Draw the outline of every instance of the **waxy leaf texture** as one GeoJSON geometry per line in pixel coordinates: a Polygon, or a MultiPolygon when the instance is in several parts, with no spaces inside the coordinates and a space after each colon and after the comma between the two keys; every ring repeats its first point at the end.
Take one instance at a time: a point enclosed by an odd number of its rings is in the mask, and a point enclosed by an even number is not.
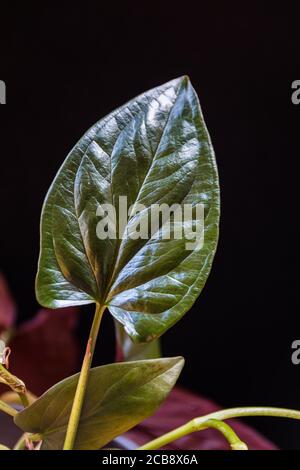
{"type": "MultiPolygon", "coordinates": [[[[191,307],[200,293],[209,274],[217,243],[219,216],[219,188],[217,170],[212,146],[201,111],[198,98],[188,78],[181,77],[140,95],[95,124],[80,140],[67,157],[50,188],[43,207],[41,222],[41,248],[36,285],[36,293],[39,301],[44,307],[56,308],[96,302],[101,305],[106,305],[115,319],[123,325],[127,334],[136,342],[146,342],[158,337],[179,320],[191,307]],[[186,250],[186,239],[169,239],[155,238],[134,240],[119,233],[116,239],[98,239],[96,231],[98,221],[97,206],[110,203],[118,210],[119,196],[127,196],[128,206],[142,204],[148,209],[154,204],[193,204],[204,204],[204,246],[198,251],[186,250]]],[[[127,221],[129,227],[136,221],[134,216],[127,221]]]]}

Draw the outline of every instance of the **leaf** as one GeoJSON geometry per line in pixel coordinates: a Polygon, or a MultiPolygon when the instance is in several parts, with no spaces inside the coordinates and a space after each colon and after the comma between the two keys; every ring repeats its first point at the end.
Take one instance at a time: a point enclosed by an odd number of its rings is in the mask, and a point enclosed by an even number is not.
{"type": "Polygon", "coordinates": [[[15,321],[16,313],[16,306],[11,294],[7,282],[1,272],[0,274],[0,332],[9,328],[13,327],[15,321]]]}
{"type": "MultiPolygon", "coordinates": [[[[73,149],[59,171],[47,195],[43,208],[41,222],[41,248],[36,285],[37,298],[42,305],[53,308],[96,302],[108,306],[111,313],[125,328],[126,332],[134,341],[145,342],[158,337],[179,320],[193,304],[203,287],[209,274],[217,243],[219,214],[219,191],[217,170],[213,150],[200,108],[198,98],[187,77],[182,77],[142,94],[97,123],[87,132],[73,149]],[[118,215],[119,205],[119,196],[126,196],[128,205],[144,204],[147,216],[153,204],[203,204],[205,217],[204,244],[200,251],[186,250],[186,239],[169,239],[153,238],[132,240],[127,232],[141,219],[141,215],[131,215],[124,231],[117,225],[116,239],[99,240],[95,232],[100,217],[95,214],[100,205],[113,204],[118,215]]],[[[193,215],[186,223],[200,223],[193,215]]],[[[162,222],[157,234],[161,234],[166,229],[162,222]]]]}
{"type": "Polygon", "coordinates": [[[121,324],[116,321],[115,320],[116,339],[116,355],[115,362],[128,361],[132,361],[148,359],[155,359],[161,357],[161,351],[160,340],[159,338],[149,343],[133,343],[121,324]]]}
{"type": "MultiPolygon", "coordinates": [[[[183,358],[177,357],[152,360],[111,364],[91,369],[88,384],[85,401],[81,416],[74,449],[83,450],[99,449],[116,437],[134,426],[152,414],[159,406],[166,397],[174,385],[180,373],[184,363],[183,358]]],[[[77,374],[60,382],[51,388],[30,406],[15,416],[15,423],[25,432],[39,433],[43,435],[43,442],[42,449],[53,450],[62,448],[79,374],[77,374]]]]}
{"type": "Polygon", "coordinates": [[[11,361],[11,371],[16,375],[22,377],[29,390],[39,395],[61,379],[77,371],[80,358],[80,348],[75,333],[78,321],[78,308],[66,308],[53,311],[46,309],[40,309],[34,317],[20,325],[11,341],[10,346],[12,350],[11,361]]]}

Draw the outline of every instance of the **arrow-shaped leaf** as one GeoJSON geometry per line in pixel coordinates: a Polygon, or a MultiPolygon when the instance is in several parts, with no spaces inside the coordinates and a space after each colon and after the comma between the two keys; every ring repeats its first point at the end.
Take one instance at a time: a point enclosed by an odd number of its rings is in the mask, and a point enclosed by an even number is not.
{"type": "MultiPolygon", "coordinates": [[[[193,304],[203,287],[210,270],[217,243],[219,214],[219,191],[217,171],[212,147],[200,108],[198,98],[187,77],[182,77],[147,92],[131,101],[94,125],[72,150],[58,173],[47,195],[42,212],[41,229],[41,249],[36,286],[37,298],[43,306],[54,308],[96,302],[107,306],[114,317],[123,324],[127,333],[136,341],[149,341],[159,336],[180,319],[193,304]],[[99,205],[112,204],[118,213],[120,196],[126,196],[128,206],[142,204],[149,210],[155,204],[204,205],[204,244],[200,251],[186,249],[186,239],[133,239],[129,236],[121,237],[126,232],[117,225],[115,239],[99,239],[96,230],[99,219],[97,212],[99,205]]],[[[139,219],[131,215],[125,230],[132,228],[139,219]]],[[[198,222],[192,215],[186,223],[198,222]]],[[[160,225],[160,233],[165,228],[160,225]]]]}

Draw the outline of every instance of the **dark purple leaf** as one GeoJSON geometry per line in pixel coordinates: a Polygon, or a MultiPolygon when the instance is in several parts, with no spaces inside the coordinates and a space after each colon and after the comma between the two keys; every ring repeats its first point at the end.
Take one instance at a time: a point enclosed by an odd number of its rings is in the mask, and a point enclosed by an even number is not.
{"type": "Polygon", "coordinates": [[[0,332],[13,326],[15,321],[16,313],[16,306],[11,294],[8,286],[4,276],[0,272],[0,332]]]}
{"type": "Polygon", "coordinates": [[[78,364],[79,349],[74,331],[77,324],[77,317],[78,309],[74,308],[67,308],[55,310],[41,309],[33,319],[22,324],[13,339],[10,345],[12,350],[11,361],[11,372],[21,378],[25,383],[30,391],[38,395],[42,393],[54,384],[77,370],[78,364]]]}

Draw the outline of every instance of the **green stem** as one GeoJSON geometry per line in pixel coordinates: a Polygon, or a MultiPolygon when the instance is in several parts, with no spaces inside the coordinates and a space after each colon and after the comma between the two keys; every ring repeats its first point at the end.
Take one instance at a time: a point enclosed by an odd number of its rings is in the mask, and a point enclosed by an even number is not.
{"type": "Polygon", "coordinates": [[[26,393],[18,393],[20,399],[22,404],[24,407],[25,408],[29,406],[29,404],[30,404],[27,396],[26,393]]]}
{"type": "Polygon", "coordinates": [[[237,418],[249,416],[266,416],[290,418],[300,420],[300,411],[287,409],[268,407],[241,407],[237,408],[234,408],[217,411],[202,417],[195,418],[182,426],[140,447],[139,450],[156,450],[176,440],[193,432],[199,431],[207,428],[206,423],[207,421],[212,419],[221,421],[232,418],[237,418]]]}
{"type": "Polygon", "coordinates": [[[17,411],[13,408],[1,400],[0,401],[0,410],[4,412],[13,417],[17,414],[17,411]]]}
{"type": "Polygon", "coordinates": [[[213,428],[221,432],[230,445],[232,450],[248,450],[248,448],[246,444],[242,441],[240,439],[232,428],[226,423],[222,421],[214,419],[209,420],[205,422],[205,427],[209,428],[213,428]]]}
{"type": "Polygon", "coordinates": [[[96,304],[96,310],[88,341],[76,390],[68,425],[63,450],[72,450],[75,442],[78,427],[88,381],[89,373],[92,361],[100,325],[103,314],[106,307],[96,304]]]}

